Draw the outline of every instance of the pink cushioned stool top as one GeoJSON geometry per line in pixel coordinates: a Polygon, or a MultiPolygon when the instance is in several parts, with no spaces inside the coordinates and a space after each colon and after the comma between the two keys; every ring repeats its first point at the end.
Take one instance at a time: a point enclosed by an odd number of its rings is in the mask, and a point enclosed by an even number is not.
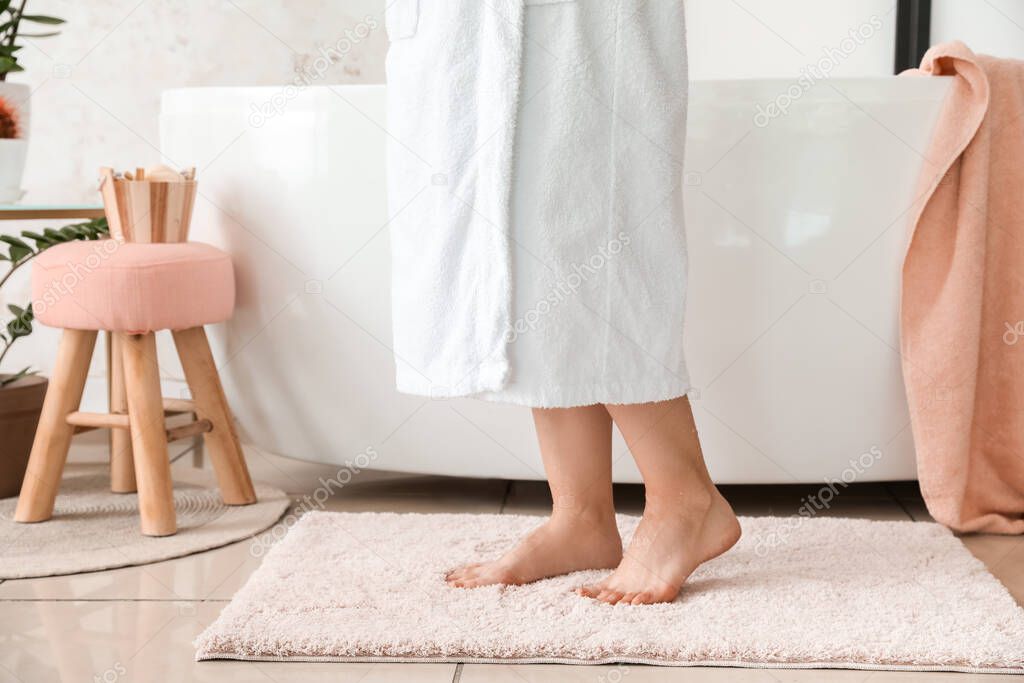
{"type": "Polygon", "coordinates": [[[58,328],[143,333],[166,329],[179,330],[225,321],[232,315],[235,293],[234,276],[230,256],[217,248],[198,242],[156,244],[122,243],[112,239],[96,241],[70,242],[52,247],[36,257],[32,267],[32,301],[36,319],[43,324],[58,328]]]}

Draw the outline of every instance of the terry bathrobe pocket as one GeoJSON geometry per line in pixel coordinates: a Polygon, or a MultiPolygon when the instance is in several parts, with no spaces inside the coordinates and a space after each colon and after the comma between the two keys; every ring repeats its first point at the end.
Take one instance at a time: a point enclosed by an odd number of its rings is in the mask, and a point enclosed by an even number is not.
{"type": "Polygon", "coordinates": [[[389,0],[385,10],[385,17],[388,36],[391,41],[411,38],[415,36],[418,28],[420,8],[420,0],[389,0]]]}

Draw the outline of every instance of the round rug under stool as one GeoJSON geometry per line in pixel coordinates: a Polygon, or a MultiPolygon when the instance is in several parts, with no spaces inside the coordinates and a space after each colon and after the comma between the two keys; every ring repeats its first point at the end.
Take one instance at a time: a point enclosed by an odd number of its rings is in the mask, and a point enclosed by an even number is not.
{"type": "Polygon", "coordinates": [[[174,536],[148,537],[141,534],[137,495],[111,493],[109,474],[105,467],[91,467],[77,473],[68,472],[62,481],[52,519],[40,523],[24,524],[13,521],[17,498],[0,499],[0,579],[30,578],[70,574],[146,564],[184,556],[229,544],[252,536],[268,528],[278,521],[292,503],[282,490],[255,483],[258,503],[242,506],[225,506],[212,478],[200,470],[188,481],[174,481],[174,496],[179,531],[174,536]]]}

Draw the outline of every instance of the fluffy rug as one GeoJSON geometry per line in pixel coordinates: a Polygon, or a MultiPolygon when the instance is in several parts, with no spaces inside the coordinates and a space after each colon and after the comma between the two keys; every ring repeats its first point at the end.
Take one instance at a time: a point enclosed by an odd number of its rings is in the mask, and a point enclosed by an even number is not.
{"type": "Polygon", "coordinates": [[[0,580],[69,574],[150,563],[183,556],[228,544],[251,536],[269,527],[279,519],[291,503],[287,495],[273,487],[256,485],[258,503],[246,506],[224,506],[211,478],[206,472],[197,472],[187,481],[175,481],[174,493],[179,533],[172,536],[157,538],[142,536],[139,525],[138,498],[133,494],[114,494],[109,491],[109,476],[104,467],[89,467],[79,474],[68,474],[63,478],[52,519],[42,523],[22,524],[13,521],[17,498],[0,499],[0,580]]]}
{"type": "MultiPolygon", "coordinates": [[[[355,514],[315,512],[304,516],[267,555],[262,565],[214,623],[196,639],[197,659],[344,661],[437,661],[591,663],[878,669],[1018,673],[1024,671],[1024,612],[995,578],[945,529],[935,524],[844,519],[743,518],[744,537],[734,550],[699,569],[675,603],[652,606],[610,606],[578,597],[571,590],[606,574],[600,571],[582,572],[521,587],[449,588],[442,579],[448,570],[464,563],[495,557],[539,522],[532,516],[355,514]]],[[[621,516],[620,529],[628,538],[638,519],[621,516]]]]}

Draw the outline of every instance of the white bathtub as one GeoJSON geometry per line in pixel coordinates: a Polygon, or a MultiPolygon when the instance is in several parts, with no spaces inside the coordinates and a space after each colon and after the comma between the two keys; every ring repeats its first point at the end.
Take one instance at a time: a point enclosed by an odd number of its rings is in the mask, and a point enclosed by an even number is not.
{"type": "MultiPolygon", "coordinates": [[[[900,374],[897,321],[899,266],[907,237],[907,211],[927,143],[950,82],[944,79],[887,79],[827,81],[801,93],[788,80],[697,82],[692,91],[686,191],[692,275],[687,344],[696,391],[692,401],[714,479],[723,483],[808,482],[855,477],[861,481],[915,478],[913,444],[900,374]],[[794,95],[786,113],[770,120],[756,112],[788,91],[794,95]]],[[[161,124],[162,146],[171,163],[199,165],[200,193],[193,237],[224,247],[236,258],[240,309],[232,322],[211,332],[226,386],[246,440],[265,450],[306,460],[342,464],[368,452],[372,468],[481,477],[541,478],[542,470],[527,409],[467,400],[426,400],[394,392],[389,303],[389,249],[384,190],[384,86],[312,87],[300,93],[274,88],[184,89],[165,94],[161,124]]],[[[620,440],[616,444],[615,479],[638,482],[639,475],[620,440]]]]}

